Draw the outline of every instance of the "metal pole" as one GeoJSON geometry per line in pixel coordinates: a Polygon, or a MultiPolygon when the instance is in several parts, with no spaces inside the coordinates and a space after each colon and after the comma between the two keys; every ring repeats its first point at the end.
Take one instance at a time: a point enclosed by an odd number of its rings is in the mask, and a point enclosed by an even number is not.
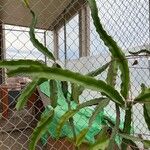
{"type": "MultiPolygon", "coordinates": [[[[44,46],[46,47],[47,46],[46,35],[46,30],[44,33],[44,46]]],[[[45,64],[47,64],[47,57],[45,56],[44,55],[45,59],[45,64]]]]}
{"type": "MultiPolygon", "coordinates": [[[[4,49],[4,45],[3,41],[4,43],[3,36],[3,25],[0,21],[0,60],[3,60],[4,58],[4,52],[3,47],[4,49]]],[[[4,72],[2,68],[0,68],[0,86],[2,84],[4,80],[4,76],[2,75],[4,75],[3,71],[4,72]]]]}
{"type": "MultiPolygon", "coordinates": [[[[27,33],[25,32],[29,33],[29,31],[28,30],[24,30],[14,29],[5,28],[7,29],[3,28],[3,30],[10,31],[20,32],[24,32],[27,33]]],[[[34,31],[36,32],[34,33],[42,34],[45,32],[34,31]]]]}
{"type": "Polygon", "coordinates": [[[65,65],[64,65],[66,69],[67,57],[67,37],[66,32],[67,34],[66,27],[66,20],[64,18],[64,51],[65,61],[65,65]]]}
{"type": "Polygon", "coordinates": [[[57,60],[59,59],[59,54],[58,50],[59,52],[58,43],[59,43],[58,40],[58,30],[54,29],[53,32],[53,40],[54,44],[53,42],[54,46],[53,44],[54,51],[54,55],[57,60]]]}

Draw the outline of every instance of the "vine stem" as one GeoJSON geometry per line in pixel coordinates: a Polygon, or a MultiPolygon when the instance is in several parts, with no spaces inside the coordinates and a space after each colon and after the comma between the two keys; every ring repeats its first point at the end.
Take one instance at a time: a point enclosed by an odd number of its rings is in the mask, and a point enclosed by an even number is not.
{"type": "MultiPolygon", "coordinates": [[[[132,105],[131,104],[127,104],[130,106],[128,106],[128,110],[125,111],[125,119],[123,133],[130,134],[131,128],[132,114],[132,105]]],[[[122,150],[127,150],[128,145],[126,145],[129,143],[129,140],[123,138],[122,141],[122,142],[121,146],[122,150]],[[124,143],[128,143],[126,144],[124,143]]]]}
{"type": "MultiPolygon", "coordinates": [[[[75,129],[74,120],[72,116],[70,119],[69,117],[69,123],[71,127],[73,135],[74,141],[76,141],[76,133],[75,129]]],[[[68,110],[71,110],[71,106],[70,99],[69,101],[67,97],[66,99],[68,106],[68,110]]],[[[79,148],[75,146],[75,149],[78,150],[79,148]]]]}
{"type": "Polygon", "coordinates": [[[114,150],[115,142],[115,138],[118,133],[119,129],[120,121],[120,110],[118,105],[117,104],[115,105],[116,109],[116,123],[115,127],[114,127],[111,135],[109,144],[107,149],[110,150],[114,150]]]}

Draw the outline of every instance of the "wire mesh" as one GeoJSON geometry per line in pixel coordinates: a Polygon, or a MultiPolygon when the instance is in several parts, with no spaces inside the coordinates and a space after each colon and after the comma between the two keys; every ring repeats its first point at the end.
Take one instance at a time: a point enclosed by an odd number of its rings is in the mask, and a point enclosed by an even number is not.
{"type": "MultiPolygon", "coordinates": [[[[61,65],[65,68],[85,74],[103,65],[110,60],[110,54],[107,48],[97,34],[90,15],[90,11],[85,0],[80,1],[76,0],[69,2],[66,0],[47,1],[37,0],[31,5],[38,13],[38,29],[36,29],[36,35],[39,41],[41,42],[53,52],[61,65]]],[[[125,53],[129,61],[129,65],[131,73],[131,87],[129,99],[132,100],[137,96],[141,89],[141,83],[143,83],[147,86],[150,86],[150,55],[131,56],[127,51],[137,51],[141,49],[145,49],[150,50],[150,41],[149,0],[125,0],[104,0],[102,1],[97,1],[101,21],[105,29],[115,40],[125,53]],[[132,65],[135,61],[139,62],[135,65],[132,65]]],[[[29,77],[21,76],[13,78],[9,78],[4,74],[4,70],[1,70],[1,103],[0,108],[1,112],[0,127],[0,149],[3,150],[19,150],[17,149],[27,150],[30,140],[30,136],[35,127],[44,108],[43,96],[38,88],[32,95],[28,101],[27,105],[22,111],[16,111],[15,106],[18,97],[25,86],[31,81],[29,77]]],[[[22,6],[21,2],[17,2],[10,0],[5,0],[0,3],[0,40],[1,38],[0,50],[1,54],[0,59],[14,60],[21,59],[30,59],[42,61],[50,65],[51,61],[44,57],[32,44],[28,33],[29,29],[30,19],[26,21],[28,14],[27,10],[23,7],[24,13],[20,12],[22,6]]],[[[142,137],[150,140],[150,133],[144,120],[143,115],[143,110],[142,105],[135,105],[133,108],[133,122],[132,126],[134,135],[142,135],[142,137]]],[[[73,145],[65,137],[59,140],[55,140],[49,137],[48,141],[43,145],[40,140],[36,148],[38,150],[50,149],[55,150],[74,149],[73,145]]],[[[99,93],[88,90],[85,90],[80,97],[81,102],[86,101],[99,96],[99,93]]],[[[115,108],[113,103],[110,103],[105,110],[106,114],[115,118],[115,108]]],[[[106,79],[106,73],[103,73],[96,78],[104,80],[106,79]]],[[[138,142],[139,148],[144,149],[142,144],[138,142]]],[[[121,84],[119,80],[117,82],[117,86],[121,84]]],[[[85,144],[82,149],[87,149],[85,144]]],[[[120,115],[124,118],[124,112],[120,115]]]]}

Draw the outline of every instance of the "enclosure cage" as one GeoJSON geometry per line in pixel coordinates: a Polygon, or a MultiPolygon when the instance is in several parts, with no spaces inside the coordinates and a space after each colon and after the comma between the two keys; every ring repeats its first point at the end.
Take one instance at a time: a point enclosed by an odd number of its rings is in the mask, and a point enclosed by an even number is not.
{"type": "MultiPolygon", "coordinates": [[[[38,20],[36,28],[36,35],[39,41],[43,43],[55,56],[62,67],[79,73],[85,74],[103,65],[111,59],[108,49],[100,38],[95,29],[92,19],[90,9],[86,0],[30,0],[31,7],[35,12],[38,17],[38,20]]],[[[141,90],[141,82],[150,87],[150,54],[132,56],[128,51],[137,51],[143,49],[150,50],[150,5],[149,0],[96,0],[97,3],[102,24],[107,32],[111,35],[123,50],[128,60],[131,73],[131,87],[129,96],[129,100],[133,100],[141,90]],[[139,63],[134,64],[135,61],[139,63]]],[[[44,110],[47,104],[45,101],[46,97],[39,87],[38,87],[29,99],[26,107],[20,111],[16,111],[15,106],[18,97],[25,86],[30,82],[30,78],[23,75],[13,78],[8,78],[5,69],[0,69],[0,94],[1,92],[0,109],[1,114],[0,123],[0,150],[27,150],[30,140],[30,136],[41,114],[44,110]]],[[[20,0],[0,0],[0,60],[10,60],[27,59],[38,60],[45,63],[50,66],[51,65],[51,61],[38,51],[31,43],[29,35],[29,28],[31,21],[31,15],[27,8],[26,9],[20,0]]],[[[133,108],[133,122],[132,126],[133,130],[133,135],[140,136],[150,140],[150,133],[143,117],[143,109],[141,105],[136,104],[133,108]]],[[[59,149],[63,150],[67,149],[69,150],[73,149],[73,145],[66,139],[55,140],[49,137],[46,143],[39,142],[36,148],[38,150],[59,149]]],[[[100,94],[87,89],[80,97],[81,102],[95,98],[100,94]]],[[[112,102],[104,109],[108,116],[116,117],[115,116],[114,104],[112,102]]],[[[104,80],[107,74],[103,73],[96,78],[104,80]]],[[[139,142],[138,144],[141,149],[144,149],[142,144],[139,142]]],[[[118,81],[116,85],[120,85],[120,81],[118,81]]],[[[120,115],[124,116],[124,112],[120,115]]],[[[82,149],[86,149],[84,145],[82,149]]]]}

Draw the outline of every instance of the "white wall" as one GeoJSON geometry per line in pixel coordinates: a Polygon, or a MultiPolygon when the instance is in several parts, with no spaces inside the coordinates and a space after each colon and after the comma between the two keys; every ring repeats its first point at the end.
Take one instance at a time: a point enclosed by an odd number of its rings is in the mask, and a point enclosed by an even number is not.
{"type": "MultiPolygon", "coordinates": [[[[132,66],[132,65],[135,60],[133,57],[129,59],[129,63],[131,74],[131,83],[130,98],[133,99],[137,96],[140,91],[140,84],[143,83],[148,86],[150,86],[150,73],[148,69],[148,58],[136,58],[137,61],[138,59],[138,65],[134,66],[132,66]]],[[[108,54],[107,56],[105,53],[105,59],[102,55],[96,56],[94,56],[84,57],[77,60],[68,61],[65,67],[73,71],[83,73],[81,74],[85,74],[90,71],[94,70],[99,67],[105,64],[107,62],[105,61],[109,62],[110,58],[108,54]]],[[[138,134],[139,133],[145,133],[150,135],[150,133],[148,130],[143,117],[143,112],[142,105],[135,105],[133,108],[133,117],[134,125],[133,123],[134,128],[134,132],[138,134]]],[[[97,92],[89,91],[91,90],[86,90],[82,95],[80,98],[81,101],[89,100],[95,97],[99,97],[100,96],[97,92]]],[[[114,110],[114,103],[113,105],[112,101],[106,109],[106,111],[110,116],[114,116],[115,111],[114,110]]],[[[107,74],[106,73],[102,73],[98,78],[103,80],[105,79],[107,74]]],[[[119,81],[120,82],[118,79],[117,85],[119,85],[119,81]]],[[[124,116],[123,112],[122,114],[122,118],[124,116]]]]}

